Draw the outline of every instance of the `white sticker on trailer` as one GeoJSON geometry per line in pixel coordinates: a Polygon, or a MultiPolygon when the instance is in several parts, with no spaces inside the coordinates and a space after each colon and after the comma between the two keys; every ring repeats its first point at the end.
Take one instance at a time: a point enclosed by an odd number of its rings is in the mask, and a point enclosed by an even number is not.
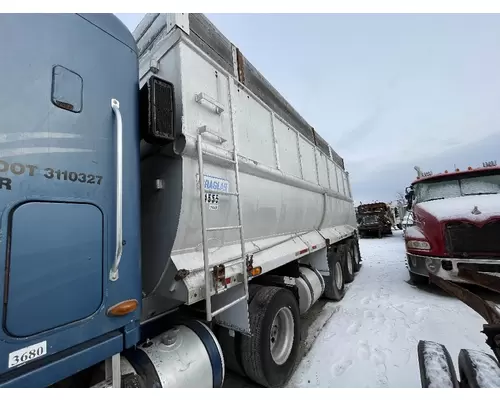
{"type": "Polygon", "coordinates": [[[8,361],[8,368],[13,368],[34,360],[41,357],[47,353],[47,343],[48,342],[44,341],[15,351],[10,353],[8,361]]]}
{"type": "Polygon", "coordinates": [[[225,179],[207,175],[204,175],[204,188],[207,190],[214,190],[224,192],[229,192],[229,183],[230,182],[225,179]]]}
{"type": "MultiPolygon", "coordinates": [[[[207,175],[204,175],[204,186],[205,190],[214,190],[222,192],[229,192],[229,182],[225,179],[215,177],[207,175]]],[[[213,193],[205,193],[205,201],[208,205],[210,211],[217,211],[219,208],[219,194],[213,193]]]]}

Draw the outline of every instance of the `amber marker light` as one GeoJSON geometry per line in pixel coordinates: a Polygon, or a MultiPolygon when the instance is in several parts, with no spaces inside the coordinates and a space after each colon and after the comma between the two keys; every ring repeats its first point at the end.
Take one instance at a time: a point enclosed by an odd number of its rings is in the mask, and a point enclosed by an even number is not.
{"type": "Polygon", "coordinates": [[[256,276],[261,274],[262,272],[262,268],[260,267],[253,267],[249,272],[251,276],[256,276]]]}
{"type": "Polygon", "coordinates": [[[116,304],[108,309],[107,314],[107,315],[112,316],[123,316],[128,314],[131,313],[137,309],[138,305],[138,301],[134,299],[129,299],[131,300],[126,300],[117,304],[116,304]]]}

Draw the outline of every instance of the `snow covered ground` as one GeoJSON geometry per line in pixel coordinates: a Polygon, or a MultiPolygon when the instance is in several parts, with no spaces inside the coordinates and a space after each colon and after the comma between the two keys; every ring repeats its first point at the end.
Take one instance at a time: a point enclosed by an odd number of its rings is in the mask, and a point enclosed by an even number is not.
{"type": "Polygon", "coordinates": [[[380,239],[362,239],[360,244],[363,261],[363,265],[355,280],[349,287],[343,300],[338,303],[328,303],[323,309],[325,314],[335,312],[318,334],[309,352],[302,360],[287,386],[289,387],[420,387],[420,380],[417,355],[417,344],[420,339],[438,342],[446,345],[456,366],[458,354],[461,348],[491,352],[485,341],[485,337],[480,331],[485,320],[457,299],[450,297],[435,287],[417,288],[408,283],[408,274],[405,264],[405,251],[401,231],[395,231],[393,236],[380,239]]]}

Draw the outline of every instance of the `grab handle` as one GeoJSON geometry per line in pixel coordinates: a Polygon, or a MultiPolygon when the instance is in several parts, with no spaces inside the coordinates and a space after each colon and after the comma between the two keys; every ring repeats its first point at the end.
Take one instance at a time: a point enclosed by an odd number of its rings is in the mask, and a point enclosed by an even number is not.
{"type": "Polygon", "coordinates": [[[111,106],[116,119],[116,233],[115,256],[113,264],[110,270],[109,278],[112,282],[118,280],[119,276],[119,266],[123,251],[123,171],[123,129],[119,101],[115,99],[111,99],[111,106]]]}

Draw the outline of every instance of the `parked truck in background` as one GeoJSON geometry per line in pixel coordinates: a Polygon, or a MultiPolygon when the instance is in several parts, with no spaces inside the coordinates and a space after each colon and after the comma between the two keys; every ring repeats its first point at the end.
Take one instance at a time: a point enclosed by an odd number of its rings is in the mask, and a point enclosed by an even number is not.
{"type": "Polygon", "coordinates": [[[84,386],[105,387],[221,387],[228,367],[265,386],[281,386],[287,381],[299,357],[300,317],[322,296],[339,302],[344,294],[344,284],[353,280],[360,263],[354,208],[348,174],[340,157],[237,50],[202,14],[147,14],[132,35],[115,16],[102,14],[1,14],[0,19],[0,65],[2,148],[0,155],[1,255],[4,271],[0,276],[2,296],[0,343],[0,387],[84,386]]]}
{"type": "Polygon", "coordinates": [[[381,238],[386,234],[392,234],[392,228],[394,224],[393,213],[391,207],[382,202],[375,202],[377,203],[362,204],[357,207],[357,216],[358,230],[361,237],[372,235],[375,235],[381,238]]]}
{"type": "Polygon", "coordinates": [[[406,212],[406,208],[403,204],[398,201],[395,205],[391,203],[391,211],[393,216],[394,226],[396,228],[402,231],[403,227],[404,216],[406,212]]]}
{"type": "Polygon", "coordinates": [[[500,272],[500,243],[498,239],[500,232],[500,169],[495,162],[486,162],[479,168],[469,167],[465,170],[456,170],[437,174],[421,173],[407,190],[407,196],[415,225],[407,227],[405,235],[408,268],[411,280],[417,283],[428,282],[429,271],[441,278],[449,281],[467,283],[468,281],[463,275],[468,271],[496,273],[500,272]]]}

